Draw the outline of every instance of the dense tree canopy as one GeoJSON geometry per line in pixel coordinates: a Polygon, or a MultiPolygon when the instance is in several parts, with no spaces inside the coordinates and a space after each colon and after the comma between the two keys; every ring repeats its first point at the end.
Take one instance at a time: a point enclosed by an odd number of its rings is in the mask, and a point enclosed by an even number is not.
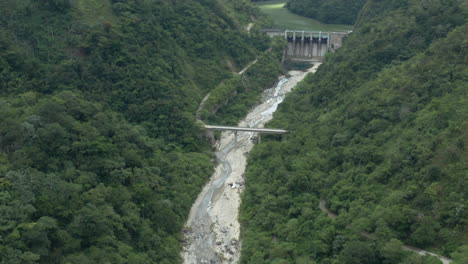
{"type": "Polygon", "coordinates": [[[214,168],[208,143],[200,137],[200,130],[195,122],[195,112],[201,99],[216,86],[269,48],[269,39],[254,28],[248,33],[244,28],[259,12],[248,2],[239,0],[167,1],[114,0],[110,1],[69,0],[1,0],[0,5],[0,263],[180,263],[180,231],[193,201],[214,168]]]}
{"type": "Polygon", "coordinates": [[[241,210],[241,219],[244,230],[242,263],[438,263],[433,257],[422,259],[401,249],[403,244],[429,249],[462,262],[466,257],[468,207],[468,150],[466,146],[468,139],[468,48],[466,40],[468,29],[465,19],[468,14],[468,5],[462,1],[416,1],[376,1],[370,0],[361,13],[358,24],[341,49],[334,54],[327,55],[325,62],[314,75],[306,78],[279,108],[270,126],[287,128],[291,132],[280,141],[276,136],[257,146],[251,154],[246,174],[246,189],[241,210]],[[331,219],[319,209],[319,200],[325,201],[328,208],[339,215],[331,219]]]}
{"type": "Polygon", "coordinates": [[[143,127],[130,124],[120,115],[100,104],[86,101],[79,94],[67,91],[50,96],[32,92],[21,94],[19,98],[0,102],[2,124],[0,133],[2,158],[1,198],[2,202],[1,210],[2,242],[0,248],[1,263],[23,263],[24,257],[32,257],[40,263],[100,263],[104,262],[127,263],[134,258],[141,262],[178,260],[178,246],[174,236],[180,228],[191,201],[211,169],[208,156],[202,154],[185,152],[178,148],[165,145],[162,141],[147,136],[143,127]]]}

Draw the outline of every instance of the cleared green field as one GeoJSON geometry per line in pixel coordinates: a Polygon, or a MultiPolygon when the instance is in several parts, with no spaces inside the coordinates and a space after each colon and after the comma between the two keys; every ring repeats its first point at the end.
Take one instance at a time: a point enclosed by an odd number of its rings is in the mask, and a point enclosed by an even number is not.
{"type": "Polygon", "coordinates": [[[274,27],[280,29],[300,30],[321,31],[333,31],[337,32],[351,30],[352,26],[347,25],[325,24],[313,19],[294,14],[284,7],[287,1],[276,0],[269,1],[257,2],[257,4],[261,10],[272,18],[274,22],[274,27]]]}
{"type": "Polygon", "coordinates": [[[79,18],[84,22],[91,25],[101,24],[105,21],[113,22],[111,24],[116,24],[116,19],[113,14],[112,9],[112,5],[110,0],[77,0],[73,2],[73,6],[78,10],[79,14],[79,18]]]}

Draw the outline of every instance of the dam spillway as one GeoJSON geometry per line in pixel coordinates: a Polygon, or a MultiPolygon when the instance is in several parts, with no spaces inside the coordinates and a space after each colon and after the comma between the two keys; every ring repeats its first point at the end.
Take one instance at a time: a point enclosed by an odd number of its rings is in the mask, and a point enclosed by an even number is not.
{"type": "Polygon", "coordinates": [[[285,50],[285,59],[296,61],[322,61],[325,55],[329,52],[334,52],[343,45],[343,39],[351,32],[337,32],[305,31],[287,30],[265,29],[264,32],[271,37],[283,37],[289,42],[285,50]]]}
{"type": "Polygon", "coordinates": [[[330,43],[329,38],[329,33],[315,32],[298,32],[294,31],[290,32],[286,31],[285,34],[285,38],[288,42],[288,45],[286,55],[290,58],[318,59],[324,56],[328,52],[330,43]]]}

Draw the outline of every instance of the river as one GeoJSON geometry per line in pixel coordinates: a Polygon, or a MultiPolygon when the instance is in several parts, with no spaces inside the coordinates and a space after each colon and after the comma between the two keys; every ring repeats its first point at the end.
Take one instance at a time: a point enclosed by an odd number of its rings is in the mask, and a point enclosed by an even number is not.
{"type": "MultiPolygon", "coordinates": [[[[218,164],[209,182],[204,188],[193,205],[184,231],[185,239],[185,245],[182,254],[185,264],[207,263],[211,264],[226,263],[237,263],[239,259],[241,246],[240,235],[240,225],[238,221],[239,206],[241,201],[240,195],[244,187],[244,173],[247,163],[247,155],[254,146],[253,140],[256,135],[251,132],[239,132],[236,140],[233,132],[223,132],[220,139],[216,144],[218,164]]],[[[260,103],[248,113],[246,117],[240,122],[238,126],[261,127],[271,119],[278,106],[284,99],[287,93],[291,91],[308,73],[315,72],[320,63],[305,71],[290,71],[287,77],[281,76],[276,86],[266,90],[260,103]]]]}

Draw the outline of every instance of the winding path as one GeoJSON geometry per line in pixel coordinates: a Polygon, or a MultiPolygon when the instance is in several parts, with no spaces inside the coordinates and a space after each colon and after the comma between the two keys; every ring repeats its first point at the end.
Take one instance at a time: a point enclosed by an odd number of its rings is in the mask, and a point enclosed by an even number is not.
{"type": "MultiPolygon", "coordinates": [[[[210,92],[206,94],[206,95],[203,99],[199,105],[199,106],[196,112],[196,118],[198,121],[202,121],[200,119],[200,114],[203,107],[208,98],[210,97],[211,93],[212,92],[210,92]]],[[[253,65],[257,63],[258,59],[255,59],[255,60],[251,62],[243,69],[237,74],[241,75],[246,71],[253,65]]]]}
{"type": "Polygon", "coordinates": [[[250,63],[243,69],[239,72],[237,73],[240,75],[241,75],[246,71],[253,65],[256,63],[257,63],[258,59],[256,59],[250,63]]]}

